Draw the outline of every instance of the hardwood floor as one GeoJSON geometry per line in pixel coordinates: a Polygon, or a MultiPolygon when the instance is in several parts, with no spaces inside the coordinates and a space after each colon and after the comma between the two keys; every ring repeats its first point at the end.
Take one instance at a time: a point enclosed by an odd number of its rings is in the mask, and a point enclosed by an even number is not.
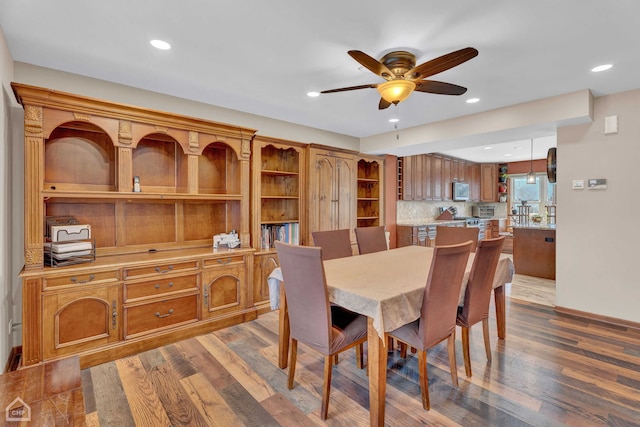
{"type": "MultiPolygon", "coordinates": [[[[458,388],[452,387],[445,343],[428,352],[428,368],[432,409],[427,412],[421,407],[416,357],[410,355],[405,361],[395,352],[389,356],[386,421],[387,426],[443,425],[448,426],[556,426],[560,425],[583,426],[595,425],[628,426],[640,425],[640,331],[554,313],[553,307],[507,297],[507,338],[503,341],[496,340],[495,319],[491,319],[493,360],[489,365],[484,354],[481,324],[471,330],[472,379],[465,376],[459,337],[456,349],[460,384],[458,388]]],[[[83,370],[82,379],[88,425],[195,426],[305,426],[309,425],[350,426],[368,426],[368,382],[365,371],[355,368],[355,352],[350,351],[341,356],[339,365],[334,369],[328,418],[325,424],[319,417],[323,368],[322,357],[301,344],[299,349],[294,390],[287,390],[287,372],[277,368],[277,312],[272,312],[250,322],[83,370]]]]}
{"type": "Polygon", "coordinates": [[[550,306],[555,306],[555,291],[556,289],[554,280],[546,279],[523,275],[515,274],[511,284],[506,284],[505,294],[513,299],[522,300],[550,306]]]}

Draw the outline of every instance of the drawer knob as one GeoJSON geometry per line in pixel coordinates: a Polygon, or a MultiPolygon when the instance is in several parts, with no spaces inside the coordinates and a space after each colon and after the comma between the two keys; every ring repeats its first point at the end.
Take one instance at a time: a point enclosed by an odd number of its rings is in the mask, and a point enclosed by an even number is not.
{"type": "Polygon", "coordinates": [[[167,314],[162,314],[162,315],[158,312],[155,313],[155,316],[159,318],[165,318],[173,314],[174,310],[172,309],[170,309],[167,314]]]}
{"type": "Polygon", "coordinates": [[[91,274],[88,278],[87,280],[79,280],[75,277],[71,277],[71,279],[70,279],[73,283],[82,284],[90,282],[95,278],[95,275],[91,274]]]}
{"type": "Polygon", "coordinates": [[[231,262],[231,258],[226,258],[228,259],[217,259],[218,264],[227,264],[231,262]]]}
{"type": "Polygon", "coordinates": [[[155,268],[156,272],[161,273],[166,273],[170,272],[173,268],[173,265],[169,265],[167,270],[161,270],[160,267],[157,267],[155,268]]]}

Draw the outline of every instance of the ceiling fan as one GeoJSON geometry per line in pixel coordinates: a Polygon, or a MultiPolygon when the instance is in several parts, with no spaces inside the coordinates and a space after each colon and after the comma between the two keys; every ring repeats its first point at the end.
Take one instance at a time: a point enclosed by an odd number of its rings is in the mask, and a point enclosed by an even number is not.
{"type": "Polygon", "coordinates": [[[468,88],[449,83],[424,79],[459,65],[477,56],[479,52],[474,48],[468,47],[441,56],[416,66],[416,59],[413,53],[406,51],[391,51],[378,60],[358,50],[351,50],[347,53],[359,63],[374,73],[388,81],[378,84],[368,84],[321,91],[321,94],[331,93],[370,88],[376,88],[382,97],[378,106],[380,110],[388,108],[392,104],[396,105],[406,99],[414,91],[447,95],[463,95],[468,88]]]}

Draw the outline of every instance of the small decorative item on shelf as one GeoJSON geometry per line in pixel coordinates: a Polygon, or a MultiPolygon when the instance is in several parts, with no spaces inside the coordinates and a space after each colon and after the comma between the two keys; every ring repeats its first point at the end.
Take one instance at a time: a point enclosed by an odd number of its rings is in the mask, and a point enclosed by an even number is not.
{"type": "Polygon", "coordinates": [[[222,233],[218,235],[213,235],[213,249],[219,249],[224,248],[233,249],[239,247],[241,243],[235,230],[231,230],[231,233],[222,233]]]}
{"type": "Polygon", "coordinates": [[[500,183],[498,187],[498,189],[499,193],[504,194],[508,193],[507,192],[507,187],[504,183],[500,183]]]}
{"type": "Polygon", "coordinates": [[[536,215],[532,215],[531,219],[533,222],[538,224],[542,222],[543,218],[541,215],[535,214],[536,215]]]}
{"type": "Polygon", "coordinates": [[[134,181],[133,192],[141,192],[141,189],[139,176],[134,176],[134,181]]]}

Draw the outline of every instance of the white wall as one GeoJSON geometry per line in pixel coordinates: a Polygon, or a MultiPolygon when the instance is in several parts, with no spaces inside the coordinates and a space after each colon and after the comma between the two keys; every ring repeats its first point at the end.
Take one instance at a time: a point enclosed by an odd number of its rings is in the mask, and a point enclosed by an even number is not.
{"type": "Polygon", "coordinates": [[[12,243],[14,236],[12,232],[12,198],[14,194],[13,183],[13,151],[11,142],[13,129],[11,123],[11,111],[15,104],[10,84],[13,77],[13,62],[3,33],[0,28],[0,164],[0,373],[4,371],[4,365],[8,358],[10,350],[14,344],[14,336],[20,334],[12,334],[8,327],[9,319],[13,318],[13,285],[17,279],[17,271],[14,275],[12,267],[15,256],[12,243]]]}
{"type": "Polygon", "coordinates": [[[256,129],[260,135],[279,138],[306,143],[316,143],[358,151],[360,139],[352,137],[233,110],[131,87],[78,75],[22,63],[16,61],[14,69],[15,80],[18,82],[101,99],[170,112],[213,121],[256,129]]]}
{"type": "Polygon", "coordinates": [[[558,196],[556,305],[582,311],[640,323],[640,279],[638,273],[640,266],[640,223],[637,219],[640,215],[640,180],[638,176],[640,165],[640,89],[595,99],[593,123],[559,128],[557,138],[558,196]],[[605,177],[608,186],[607,190],[571,190],[572,180],[585,180],[605,177]],[[619,130],[616,134],[604,135],[604,117],[618,115],[619,130]]]}

